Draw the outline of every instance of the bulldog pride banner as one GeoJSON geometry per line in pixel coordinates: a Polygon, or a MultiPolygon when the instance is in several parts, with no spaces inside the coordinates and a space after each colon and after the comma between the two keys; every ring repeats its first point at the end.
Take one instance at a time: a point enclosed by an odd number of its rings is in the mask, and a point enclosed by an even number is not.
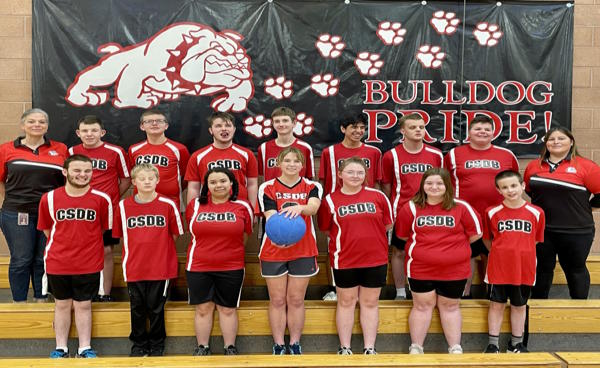
{"type": "Polygon", "coordinates": [[[139,116],[144,109],[155,107],[167,112],[171,120],[167,135],[194,150],[211,142],[206,119],[213,111],[230,111],[236,118],[236,141],[253,149],[274,135],[269,115],[276,106],[290,106],[299,114],[294,132],[318,151],[342,139],[338,124],[343,118],[364,112],[368,118],[368,141],[386,151],[401,140],[396,123],[403,114],[419,112],[427,124],[427,142],[446,150],[466,141],[467,121],[482,113],[495,120],[495,144],[511,149],[519,157],[538,155],[543,134],[552,126],[570,127],[572,63],[573,5],[568,2],[515,1],[511,2],[372,1],[336,0],[313,1],[291,0],[238,1],[88,0],[33,0],[33,106],[45,109],[51,115],[50,137],[75,144],[74,124],[82,115],[95,114],[102,118],[108,131],[106,140],[126,147],[144,138],[139,128],[139,116]]]}

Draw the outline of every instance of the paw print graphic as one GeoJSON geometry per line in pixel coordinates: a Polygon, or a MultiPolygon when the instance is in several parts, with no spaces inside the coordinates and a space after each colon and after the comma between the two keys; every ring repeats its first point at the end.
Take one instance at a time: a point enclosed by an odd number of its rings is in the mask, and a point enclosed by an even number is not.
{"type": "Polygon", "coordinates": [[[361,74],[364,75],[373,76],[379,73],[380,69],[384,63],[380,58],[380,54],[372,54],[368,52],[360,52],[357,56],[354,62],[355,65],[361,74]]]}
{"type": "Polygon", "coordinates": [[[253,117],[252,116],[248,117],[243,120],[243,130],[247,133],[259,139],[268,136],[273,131],[271,119],[266,119],[264,115],[260,114],[253,117]]]}
{"type": "Polygon", "coordinates": [[[323,75],[319,74],[313,75],[311,79],[311,89],[316,93],[322,97],[328,97],[333,96],[337,94],[339,89],[339,79],[335,78],[331,73],[323,74],[323,75]]]}
{"type": "Polygon", "coordinates": [[[404,37],[407,31],[402,26],[400,22],[393,22],[386,21],[379,23],[378,28],[376,33],[377,35],[385,45],[398,45],[404,41],[404,37]]]}
{"type": "Polygon", "coordinates": [[[430,21],[430,23],[433,27],[439,34],[446,35],[451,35],[455,33],[458,29],[457,27],[460,21],[454,12],[446,12],[441,10],[434,13],[430,21]]]}
{"type": "Polygon", "coordinates": [[[316,41],[315,46],[323,58],[337,58],[341,55],[343,50],[345,49],[346,45],[342,40],[340,36],[327,34],[321,34],[316,41]]]}
{"type": "Polygon", "coordinates": [[[442,61],[446,55],[444,52],[441,52],[441,48],[438,46],[422,45],[418,50],[416,57],[419,62],[426,68],[438,68],[442,65],[442,61]]]}
{"type": "Polygon", "coordinates": [[[291,97],[294,93],[293,88],[293,83],[291,80],[287,80],[284,75],[277,77],[270,77],[264,81],[264,89],[265,93],[269,95],[278,100],[291,97]]]}
{"type": "Polygon", "coordinates": [[[485,22],[479,22],[476,26],[473,32],[474,36],[480,45],[489,47],[496,46],[503,34],[498,25],[485,22]]]}
{"type": "Polygon", "coordinates": [[[293,131],[295,135],[300,137],[302,136],[309,135],[313,132],[314,128],[314,117],[310,116],[303,112],[296,114],[296,124],[294,127],[293,131]]]}

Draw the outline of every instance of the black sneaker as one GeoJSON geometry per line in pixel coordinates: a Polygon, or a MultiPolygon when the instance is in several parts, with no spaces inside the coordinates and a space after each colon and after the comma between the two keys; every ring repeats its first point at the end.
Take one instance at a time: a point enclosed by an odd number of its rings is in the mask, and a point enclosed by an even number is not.
{"type": "Polygon", "coordinates": [[[524,346],[522,342],[518,343],[514,346],[513,346],[510,341],[508,345],[507,353],[529,353],[528,349],[524,346]]]}
{"type": "Polygon", "coordinates": [[[295,342],[297,343],[291,344],[289,345],[289,349],[288,351],[290,355],[302,355],[302,350],[301,346],[299,342],[295,342]]]}
{"type": "Polygon", "coordinates": [[[340,346],[337,352],[338,355],[353,355],[351,348],[345,347],[340,346]]]}
{"type": "Polygon", "coordinates": [[[230,345],[224,348],[224,355],[238,355],[238,351],[235,345],[230,345]]]}
{"type": "Polygon", "coordinates": [[[98,298],[98,302],[112,302],[115,300],[109,295],[100,295],[98,298]]]}
{"type": "Polygon", "coordinates": [[[148,356],[148,351],[143,347],[137,346],[133,346],[129,355],[131,357],[143,357],[148,356]]]}
{"type": "Polygon", "coordinates": [[[364,348],[363,350],[363,354],[366,355],[377,355],[375,348],[364,348]]]}
{"type": "Polygon", "coordinates": [[[273,344],[273,349],[272,347],[273,355],[285,355],[286,353],[286,349],[285,345],[273,344]]]}
{"type": "Polygon", "coordinates": [[[493,344],[488,344],[488,345],[484,351],[484,353],[496,353],[496,354],[500,353],[500,350],[498,346],[493,344]]]}
{"type": "Polygon", "coordinates": [[[209,346],[200,345],[194,350],[193,355],[194,356],[206,356],[211,355],[211,352],[209,346]]]}
{"type": "Polygon", "coordinates": [[[164,356],[164,347],[157,347],[155,348],[151,348],[150,352],[149,352],[148,356],[164,356]]]}

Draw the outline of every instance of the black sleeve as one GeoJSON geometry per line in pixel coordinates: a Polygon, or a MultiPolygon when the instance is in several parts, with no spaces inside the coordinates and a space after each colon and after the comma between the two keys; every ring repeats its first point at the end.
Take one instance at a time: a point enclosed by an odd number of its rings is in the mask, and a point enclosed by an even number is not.
{"type": "Polygon", "coordinates": [[[597,193],[593,195],[592,200],[591,198],[589,202],[591,206],[591,207],[598,208],[600,208],[600,193],[597,193]]]}
{"type": "Polygon", "coordinates": [[[263,212],[270,211],[268,210],[273,210],[277,211],[277,205],[276,201],[272,199],[265,194],[264,196],[263,194],[263,199],[264,207],[263,212]]]}
{"type": "Polygon", "coordinates": [[[315,185],[310,191],[308,195],[309,198],[315,198],[320,199],[319,196],[319,191],[317,187],[315,185]]]}

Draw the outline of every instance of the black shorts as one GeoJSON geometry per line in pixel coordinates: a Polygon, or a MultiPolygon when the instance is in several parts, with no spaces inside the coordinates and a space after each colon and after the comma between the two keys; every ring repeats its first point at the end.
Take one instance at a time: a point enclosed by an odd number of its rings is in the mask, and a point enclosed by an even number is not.
{"type": "Polygon", "coordinates": [[[224,307],[233,308],[238,308],[245,271],[243,268],[238,270],[224,271],[192,272],[186,271],[188,290],[188,301],[190,305],[197,305],[212,301],[216,304],[224,307]]]}
{"type": "Polygon", "coordinates": [[[350,288],[358,286],[370,288],[380,288],[386,285],[387,268],[387,264],[371,267],[361,268],[339,269],[332,269],[333,275],[333,281],[335,286],[341,288],[350,288]]]}
{"type": "Polygon", "coordinates": [[[408,282],[411,293],[424,293],[434,291],[439,295],[453,299],[459,299],[463,294],[467,279],[446,281],[438,280],[419,280],[411,278],[408,278],[408,282]]]}
{"type": "Polygon", "coordinates": [[[106,230],[103,234],[103,238],[104,246],[111,246],[118,245],[120,242],[120,238],[113,238],[112,235],[112,231],[110,230],[106,230]]]}
{"type": "Polygon", "coordinates": [[[401,240],[403,239],[398,238],[394,230],[395,229],[392,229],[391,234],[392,234],[391,237],[390,245],[401,251],[403,251],[405,250],[406,240],[401,240]]]}
{"type": "Polygon", "coordinates": [[[489,253],[489,251],[483,242],[481,238],[470,244],[471,250],[471,258],[474,258],[482,254],[487,256],[489,253]]]}
{"type": "Polygon", "coordinates": [[[528,285],[517,285],[495,284],[490,284],[488,290],[488,300],[499,303],[506,303],[510,298],[510,305],[518,307],[526,305],[531,293],[532,287],[528,285]]]}
{"type": "Polygon", "coordinates": [[[287,274],[294,277],[310,277],[316,275],[319,271],[319,269],[316,257],[304,257],[289,261],[260,261],[261,271],[261,275],[266,278],[269,277],[279,277],[287,274]]]}
{"type": "Polygon", "coordinates": [[[100,272],[96,272],[98,273],[74,275],[55,275],[47,274],[48,286],[48,291],[58,300],[63,300],[72,299],[76,301],[91,301],[93,297],[98,295],[100,284],[100,272]]]}

